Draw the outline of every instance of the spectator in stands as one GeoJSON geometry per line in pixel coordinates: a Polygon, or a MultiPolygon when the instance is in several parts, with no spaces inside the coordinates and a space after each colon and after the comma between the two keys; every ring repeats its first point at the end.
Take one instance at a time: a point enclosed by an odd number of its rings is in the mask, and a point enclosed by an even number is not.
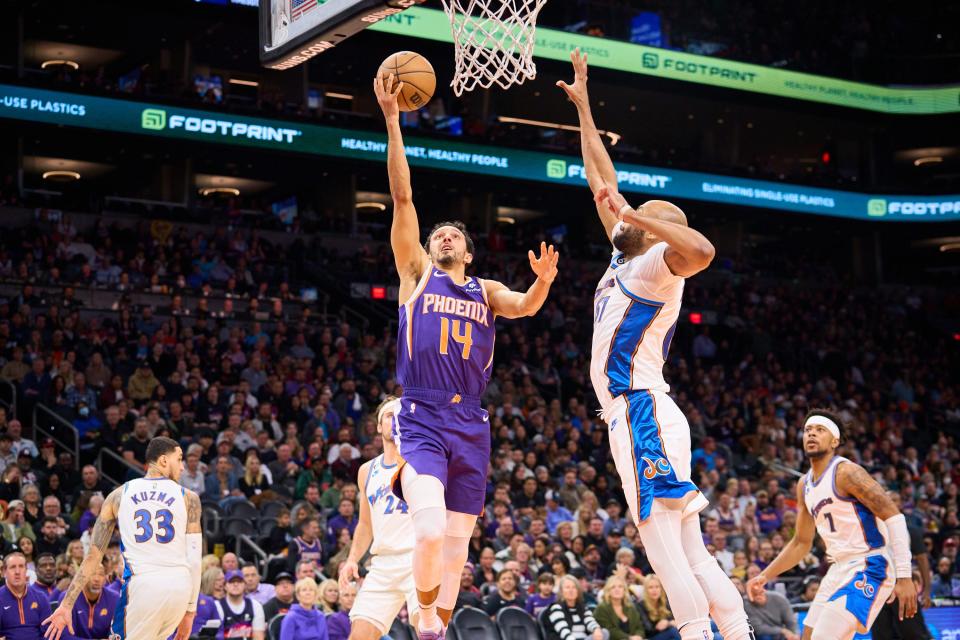
{"type": "Polygon", "coordinates": [[[3,560],[4,587],[0,588],[0,634],[10,640],[41,640],[43,631],[41,624],[51,613],[50,605],[45,595],[39,590],[30,588],[27,581],[26,561],[22,553],[17,552],[7,553],[3,560]]]}
{"type": "Polygon", "coordinates": [[[78,598],[74,605],[72,618],[73,636],[79,639],[100,639],[110,637],[114,612],[120,599],[119,595],[110,590],[105,589],[107,567],[110,563],[109,559],[105,557],[87,581],[83,589],[83,598],[78,598]]]}
{"type": "Polygon", "coordinates": [[[820,581],[817,577],[810,576],[803,581],[803,590],[794,598],[790,600],[791,604],[809,605],[813,603],[815,597],[820,585],[820,581]]]}
{"type": "Polygon", "coordinates": [[[298,581],[295,586],[295,594],[297,601],[290,609],[289,613],[283,618],[280,634],[280,640],[327,640],[329,636],[325,616],[323,612],[317,608],[318,590],[316,583],[312,579],[306,578],[298,581]]]}
{"type": "Polygon", "coordinates": [[[629,593],[625,580],[620,576],[615,575],[608,578],[603,589],[602,601],[594,611],[594,616],[603,629],[608,631],[610,640],[643,640],[644,626],[639,612],[632,602],[629,593]]]}
{"type": "Polygon", "coordinates": [[[461,572],[460,588],[455,608],[456,611],[465,606],[469,606],[478,609],[482,609],[483,605],[481,591],[475,584],[474,571],[474,566],[469,562],[467,562],[461,572]]]}
{"type": "Polygon", "coordinates": [[[556,533],[558,525],[563,522],[571,522],[574,518],[572,512],[564,506],[560,504],[560,499],[557,492],[553,490],[548,490],[545,495],[547,512],[546,519],[547,529],[551,536],[556,533]]]}
{"type": "Polygon", "coordinates": [[[22,451],[28,453],[31,458],[35,458],[39,456],[39,451],[34,441],[26,438],[22,437],[22,426],[20,420],[14,419],[9,421],[7,428],[7,432],[12,441],[12,450],[18,457],[22,451]]]}
{"type": "Polygon", "coordinates": [[[200,593],[208,596],[215,601],[225,598],[225,584],[224,573],[220,567],[212,567],[205,570],[202,575],[200,593]]]}
{"type": "Polygon", "coordinates": [[[497,589],[486,597],[483,604],[483,608],[491,617],[495,617],[498,611],[508,606],[524,607],[525,601],[524,596],[518,590],[518,578],[514,571],[504,568],[497,575],[497,589]]]}
{"type": "MultiPolygon", "coordinates": [[[[133,433],[123,444],[123,455],[127,462],[133,465],[145,468],[146,462],[146,453],[147,447],[151,439],[149,435],[149,428],[146,418],[143,417],[135,419],[133,433]]],[[[219,494],[213,493],[214,497],[219,494]]]]}
{"type": "Polygon", "coordinates": [[[252,639],[257,640],[264,640],[266,627],[262,605],[257,601],[245,595],[245,582],[241,570],[228,570],[225,575],[226,587],[226,597],[216,602],[218,613],[223,624],[222,629],[223,637],[245,637],[240,634],[243,630],[252,630],[252,639]]]}
{"type": "Polygon", "coordinates": [[[261,582],[259,572],[255,564],[251,563],[245,563],[242,568],[242,572],[245,584],[246,595],[259,602],[264,605],[275,596],[275,586],[261,582]]]}
{"type": "MultiPolygon", "coordinates": [[[[32,527],[25,519],[25,506],[22,500],[17,499],[9,502],[5,516],[2,522],[3,532],[3,537],[13,545],[23,536],[36,540],[36,535],[32,527]]],[[[46,551],[49,549],[44,548],[37,551],[46,551]]]]}
{"type": "Polygon", "coordinates": [[[8,467],[15,466],[17,456],[12,447],[13,442],[12,439],[8,433],[5,432],[0,435],[0,476],[2,476],[8,467]]]}
{"type": "Polygon", "coordinates": [[[275,586],[275,595],[264,606],[265,617],[268,623],[276,616],[286,614],[295,601],[294,590],[294,578],[287,572],[280,572],[274,580],[275,586]]]}
{"type": "Polygon", "coordinates": [[[51,382],[51,377],[46,371],[44,358],[40,357],[35,357],[31,363],[31,370],[23,378],[20,387],[20,392],[30,405],[31,407],[37,402],[41,401],[46,395],[51,382]]]}
{"type": "Polygon", "coordinates": [[[110,382],[112,375],[111,371],[104,361],[101,351],[94,351],[91,355],[90,362],[84,371],[86,382],[89,386],[96,390],[103,390],[110,382]]]}
{"type": "Polygon", "coordinates": [[[202,446],[193,443],[187,450],[185,467],[180,478],[180,485],[195,492],[203,498],[206,490],[205,475],[201,465],[202,446]]]}
{"type": "Polygon", "coordinates": [[[29,365],[23,361],[24,352],[22,347],[16,346],[13,350],[10,358],[0,370],[0,377],[11,381],[18,384],[22,382],[23,378],[28,374],[31,369],[29,365]]]}
{"type": "Polygon", "coordinates": [[[238,479],[238,486],[241,492],[250,500],[255,504],[259,504],[264,497],[271,498],[275,496],[271,488],[271,484],[264,475],[261,463],[259,459],[256,455],[251,455],[247,457],[244,467],[244,475],[238,479]]]}
{"type": "Polygon", "coordinates": [[[156,377],[148,361],[142,360],[138,365],[136,373],[130,378],[127,388],[127,396],[136,402],[145,402],[151,399],[156,388],[160,385],[160,381],[156,377]]]}
{"type": "Polygon", "coordinates": [[[680,640],[680,634],[676,627],[672,613],[669,608],[666,596],[659,579],[656,575],[650,574],[645,577],[643,584],[643,598],[638,609],[643,627],[643,636],[648,640],[680,640]]]}
{"type": "Polygon", "coordinates": [[[308,560],[316,564],[322,560],[322,546],[319,538],[320,532],[320,524],[316,517],[310,517],[303,523],[301,535],[293,539],[288,546],[287,556],[289,565],[295,568],[300,561],[308,560]]]}
{"type": "Polygon", "coordinates": [[[339,606],[339,610],[335,613],[327,617],[327,624],[329,636],[329,640],[348,640],[351,629],[351,625],[349,614],[355,600],[357,591],[356,587],[352,584],[348,584],[340,589],[339,606]]]}
{"type": "Polygon", "coordinates": [[[32,586],[36,589],[41,590],[50,602],[59,601],[62,594],[57,587],[57,564],[54,554],[47,552],[37,553],[35,548],[35,564],[36,580],[32,586]]]}
{"type": "Polygon", "coordinates": [[[954,575],[954,566],[950,559],[946,556],[942,556],[937,563],[936,573],[933,577],[931,588],[931,598],[945,598],[960,597],[960,578],[954,575]]]}
{"type": "Polygon", "coordinates": [[[220,500],[222,506],[231,501],[245,499],[244,495],[240,489],[238,478],[233,472],[233,464],[230,457],[225,455],[221,455],[216,458],[214,472],[206,476],[206,484],[205,497],[220,500]]]}
{"type": "Polygon", "coordinates": [[[785,597],[774,591],[764,590],[752,600],[746,598],[744,602],[746,612],[754,628],[758,640],[800,640],[796,618],[789,603],[785,597]]]}
{"type": "Polygon", "coordinates": [[[553,575],[547,571],[543,571],[538,577],[536,583],[536,591],[531,595],[527,597],[524,607],[527,612],[536,619],[541,612],[554,604],[557,600],[557,596],[554,591],[555,579],[553,575]]]}
{"type": "Polygon", "coordinates": [[[359,520],[353,500],[346,497],[342,497],[338,506],[338,513],[328,521],[328,543],[331,547],[335,547],[340,530],[347,529],[352,537],[359,520]]]}
{"type": "Polygon", "coordinates": [[[581,586],[577,579],[570,576],[565,576],[559,579],[559,600],[547,609],[546,624],[548,631],[563,640],[603,640],[606,636],[589,609],[585,606],[581,586]]]}
{"type": "Polygon", "coordinates": [[[307,463],[307,468],[300,473],[297,482],[294,498],[298,500],[304,499],[309,485],[315,485],[318,489],[323,480],[325,467],[325,461],[320,455],[309,459],[307,463]]]}

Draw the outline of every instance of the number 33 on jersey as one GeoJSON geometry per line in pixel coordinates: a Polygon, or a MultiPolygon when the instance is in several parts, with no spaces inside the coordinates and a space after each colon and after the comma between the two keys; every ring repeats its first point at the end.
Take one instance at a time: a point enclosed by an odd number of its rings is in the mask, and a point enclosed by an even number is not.
{"type": "Polygon", "coordinates": [[[118,526],[120,531],[122,551],[126,567],[124,572],[129,575],[186,566],[186,543],[187,511],[184,489],[173,480],[166,478],[142,478],[127,482],[124,486],[118,511],[118,526]]]}

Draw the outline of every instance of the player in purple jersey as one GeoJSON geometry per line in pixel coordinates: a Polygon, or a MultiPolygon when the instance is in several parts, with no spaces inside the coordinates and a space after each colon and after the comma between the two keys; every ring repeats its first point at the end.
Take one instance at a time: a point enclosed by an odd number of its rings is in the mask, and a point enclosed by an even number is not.
{"type": "Polygon", "coordinates": [[[530,265],[537,279],[525,293],[513,292],[499,282],[469,277],[464,272],[473,259],[474,246],[462,222],[447,222],[436,225],[422,246],[417,214],[413,204],[409,170],[401,133],[397,100],[402,82],[390,92],[394,77],[374,78],[374,90],[386,120],[388,132],[388,172],[394,207],[391,242],[400,279],[398,381],[403,389],[401,406],[394,419],[394,436],[401,458],[393,488],[409,505],[416,541],[413,559],[413,575],[421,610],[417,631],[421,640],[442,638],[456,601],[461,571],[467,558],[469,537],[483,508],[490,451],[490,432],[487,413],[480,407],[480,397],[489,378],[495,338],[495,317],[515,318],[533,315],[540,309],[556,276],[559,254],[542,242],[539,257],[529,251],[530,265]]]}

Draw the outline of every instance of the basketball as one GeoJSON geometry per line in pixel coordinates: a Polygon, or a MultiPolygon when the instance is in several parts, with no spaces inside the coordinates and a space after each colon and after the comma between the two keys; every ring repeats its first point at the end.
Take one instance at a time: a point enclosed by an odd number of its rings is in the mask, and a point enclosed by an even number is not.
{"type": "MultiPolygon", "coordinates": [[[[416,52],[406,51],[401,51],[388,56],[379,67],[377,77],[387,74],[394,74],[399,81],[404,83],[398,98],[399,108],[404,112],[414,111],[425,106],[433,96],[436,86],[436,78],[434,70],[430,62],[424,57],[416,52]]],[[[391,91],[395,85],[390,87],[391,91]]]]}

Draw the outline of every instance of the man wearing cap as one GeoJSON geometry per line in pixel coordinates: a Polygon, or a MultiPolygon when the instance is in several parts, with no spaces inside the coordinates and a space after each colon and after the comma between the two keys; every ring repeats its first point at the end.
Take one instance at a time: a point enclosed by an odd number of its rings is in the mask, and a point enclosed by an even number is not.
{"type": "Polygon", "coordinates": [[[138,367],[134,375],[130,377],[128,384],[127,391],[129,397],[136,402],[146,402],[151,398],[155,389],[160,385],[160,381],[156,377],[151,369],[148,361],[143,360],[138,363],[138,367]]]}
{"type": "Polygon", "coordinates": [[[215,603],[222,623],[220,630],[217,635],[218,639],[231,638],[249,638],[255,640],[265,640],[266,622],[263,606],[255,600],[245,595],[245,584],[243,573],[239,570],[231,570],[225,575],[226,585],[226,596],[215,603]]]}
{"type": "Polygon", "coordinates": [[[275,592],[273,597],[263,605],[265,620],[269,622],[277,615],[281,615],[286,614],[295,602],[294,593],[294,578],[289,572],[281,572],[276,577],[274,581],[275,585],[275,592]]]}
{"type": "Polygon", "coordinates": [[[547,512],[546,521],[547,529],[551,536],[555,535],[557,526],[560,523],[566,521],[572,522],[574,518],[573,514],[564,506],[560,504],[559,497],[555,490],[548,490],[545,495],[547,512]]]}
{"type": "Polygon", "coordinates": [[[0,636],[8,640],[41,640],[44,629],[41,624],[50,614],[50,606],[47,599],[40,590],[28,588],[26,557],[18,551],[6,555],[3,561],[3,571],[5,584],[0,590],[0,636]]]}
{"type": "Polygon", "coordinates": [[[61,638],[74,639],[101,639],[110,637],[112,620],[120,598],[114,591],[103,588],[106,582],[106,567],[110,564],[110,560],[104,557],[100,565],[89,577],[82,590],[83,596],[74,603],[73,612],[73,635],[66,631],[61,638]]]}
{"type": "Polygon", "coordinates": [[[617,552],[621,549],[623,530],[615,528],[610,530],[606,533],[604,545],[600,547],[601,561],[607,567],[615,561],[617,552]]]}

